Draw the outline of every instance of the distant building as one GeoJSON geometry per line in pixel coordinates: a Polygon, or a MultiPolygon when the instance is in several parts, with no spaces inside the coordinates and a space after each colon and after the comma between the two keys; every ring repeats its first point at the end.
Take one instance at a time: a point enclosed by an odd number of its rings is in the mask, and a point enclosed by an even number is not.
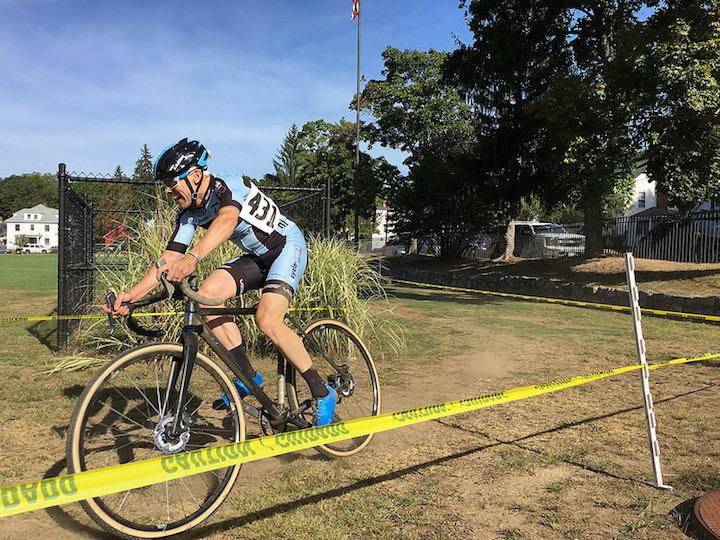
{"type": "Polygon", "coordinates": [[[58,221],[59,213],[57,209],[51,208],[43,204],[39,204],[31,208],[25,208],[18,211],[5,221],[7,249],[12,250],[17,249],[16,240],[18,236],[24,235],[28,244],[36,244],[42,248],[47,249],[58,246],[58,221]]]}
{"type": "Polygon", "coordinates": [[[376,231],[372,234],[371,241],[371,250],[380,250],[388,243],[388,236],[391,232],[391,227],[388,227],[387,218],[387,213],[388,209],[386,204],[383,200],[382,204],[376,207],[375,217],[376,231]]]}
{"type": "MultiPolygon", "coordinates": [[[[627,217],[641,213],[646,213],[647,210],[656,208],[664,211],[668,211],[668,197],[663,193],[658,193],[656,189],[656,182],[650,180],[646,173],[646,162],[643,162],[634,173],[635,181],[631,204],[623,216],[627,217]]],[[[662,213],[671,213],[669,212],[659,212],[662,213]]]]}
{"type": "MultiPolygon", "coordinates": [[[[646,162],[642,162],[634,174],[635,180],[631,206],[626,210],[624,217],[635,216],[639,217],[648,216],[669,215],[678,213],[678,209],[674,207],[668,207],[668,198],[666,194],[656,190],[656,182],[650,180],[646,173],[646,162]]],[[[720,203],[710,199],[710,201],[698,201],[690,212],[694,213],[708,211],[717,211],[720,207],[720,203]]]]}

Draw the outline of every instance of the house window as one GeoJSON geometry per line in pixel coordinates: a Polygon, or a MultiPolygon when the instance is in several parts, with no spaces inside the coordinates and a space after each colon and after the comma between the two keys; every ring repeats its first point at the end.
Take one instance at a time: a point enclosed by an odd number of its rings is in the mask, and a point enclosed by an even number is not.
{"type": "Polygon", "coordinates": [[[639,193],[638,200],[638,208],[645,208],[646,206],[646,195],[645,191],[643,191],[639,193]]]}
{"type": "Polygon", "coordinates": [[[34,224],[31,224],[30,226],[30,230],[33,231],[34,231],[34,224]]]}
{"type": "Polygon", "coordinates": [[[50,226],[46,224],[45,227],[45,232],[49,232],[50,228],[50,226]]]}
{"type": "Polygon", "coordinates": [[[15,226],[15,231],[18,232],[20,231],[20,226],[21,225],[17,224],[15,226]]]}

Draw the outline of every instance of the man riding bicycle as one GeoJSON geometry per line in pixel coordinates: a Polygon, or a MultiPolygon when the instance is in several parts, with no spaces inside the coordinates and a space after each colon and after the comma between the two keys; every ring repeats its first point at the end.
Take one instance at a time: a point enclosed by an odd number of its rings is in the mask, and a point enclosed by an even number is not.
{"type": "MultiPolygon", "coordinates": [[[[286,311],[307,265],[307,250],[303,234],[295,223],[281,213],[277,205],[248,180],[233,175],[213,176],[206,170],[210,154],[201,143],[186,138],[160,152],[154,166],[155,180],[163,184],[165,192],[173,198],[179,206],[175,229],[161,258],[130,291],[117,296],[113,309],[114,315],[128,315],[128,309],[122,302],[136,302],[161,283],[161,274],[166,271],[168,281],[178,282],[193,272],[200,261],[228,239],[247,253],[225,262],[200,285],[198,293],[206,297],[220,298],[223,302],[249,291],[263,288],[257,308],[256,322],[260,331],[267,336],[302,375],[317,403],[314,423],[320,426],[332,423],[336,402],[336,390],[322,381],[300,339],[284,322],[286,311]],[[197,226],[207,229],[204,236],[188,251],[197,226]]],[[[206,317],[209,325],[223,345],[229,350],[241,370],[258,384],[262,384],[262,377],[252,368],[239,330],[230,315],[206,317]]],[[[250,394],[249,389],[240,381],[235,382],[241,399],[250,394]]]]}

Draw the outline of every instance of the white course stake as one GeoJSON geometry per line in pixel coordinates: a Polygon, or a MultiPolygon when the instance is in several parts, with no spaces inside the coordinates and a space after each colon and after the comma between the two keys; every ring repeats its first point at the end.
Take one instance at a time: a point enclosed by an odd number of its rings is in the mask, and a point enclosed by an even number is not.
{"type": "Polygon", "coordinates": [[[648,439],[651,452],[655,486],[660,489],[672,490],[673,488],[663,483],[659,453],[659,445],[656,434],[656,421],[653,402],[649,386],[649,370],[646,358],[646,348],[644,339],[642,335],[641,318],[641,310],[639,304],[639,294],[635,279],[635,265],[632,253],[624,253],[627,280],[638,361],[642,366],[640,372],[648,439]]]}

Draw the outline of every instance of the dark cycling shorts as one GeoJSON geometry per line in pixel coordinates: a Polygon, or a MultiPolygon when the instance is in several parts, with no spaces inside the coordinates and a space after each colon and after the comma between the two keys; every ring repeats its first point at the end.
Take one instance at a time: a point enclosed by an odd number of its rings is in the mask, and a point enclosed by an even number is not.
{"type": "Polygon", "coordinates": [[[275,293],[284,295],[290,302],[307,264],[307,253],[303,240],[302,245],[298,245],[294,242],[286,242],[284,246],[275,249],[261,256],[251,255],[245,255],[231,260],[218,267],[227,271],[233,278],[236,284],[236,296],[262,287],[262,293],[275,293]]]}

